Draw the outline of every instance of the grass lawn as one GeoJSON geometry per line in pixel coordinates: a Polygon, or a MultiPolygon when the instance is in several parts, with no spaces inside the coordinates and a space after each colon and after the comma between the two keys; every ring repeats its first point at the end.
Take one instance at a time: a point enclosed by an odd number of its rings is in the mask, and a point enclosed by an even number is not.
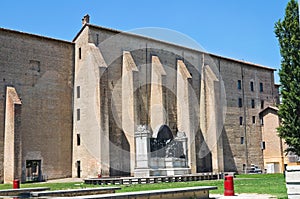
{"type": "Polygon", "coordinates": [[[269,194],[274,195],[278,197],[279,198],[287,198],[287,191],[283,174],[249,174],[247,175],[238,175],[235,181],[234,180],[235,185],[235,189],[237,193],[250,193],[269,194]]]}
{"type": "MultiPolygon", "coordinates": [[[[235,193],[249,193],[270,194],[276,196],[279,198],[287,198],[286,188],[284,176],[281,174],[244,174],[242,175],[237,175],[234,179],[234,185],[235,193]]],[[[144,190],[149,190],[169,188],[174,188],[196,186],[217,186],[219,189],[210,191],[210,193],[223,194],[224,192],[224,180],[211,180],[209,181],[198,181],[186,182],[168,183],[150,184],[146,185],[144,184],[140,185],[138,184],[129,186],[127,185],[120,186],[123,188],[119,192],[124,192],[144,190]]]]}
{"type": "MultiPolygon", "coordinates": [[[[283,174],[243,174],[241,175],[237,175],[234,179],[234,185],[235,193],[249,193],[270,194],[278,197],[279,198],[287,198],[285,182],[283,174]]],[[[182,182],[167,183],[147,184],[121,185],[122,189],[116,192],[126,192],[148,190],[162,189],[173,188],[187,187],[196,186],[217,186],[219,189],[210,191],[210,193],[224,194],[224,180],[211,180],[209,181],[204,181],[182,182]]],[[[80,186],[79,183],[69,182],[71,183],[35,183],[21,184],[21,188],[38,187],[49,187],[53,190],[68,189],[73,189],[85,187],[96,187],[100,185],[86,185],[80,186]]],[[[6,184],[0,184],[0,189],[7,189],[12,188],[12,185],[6,184]]]]}

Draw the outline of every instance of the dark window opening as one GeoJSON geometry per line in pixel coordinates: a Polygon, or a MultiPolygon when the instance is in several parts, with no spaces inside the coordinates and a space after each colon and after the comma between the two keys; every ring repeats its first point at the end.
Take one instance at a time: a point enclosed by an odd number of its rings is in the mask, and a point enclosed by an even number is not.
{"type": "Polygon", "coordinates": [[[242,87],[241,83],[241,80],[238,80],[238,85],[237,86],[240,91],[242,87]]]}
{"type": "Polygon", "coordinates": [[[80,98],[80,86],[77,86],[77,98],[80,98]]]}
{"type": "Polygon", "coordinates": [[[255,100],[253,98],[251,101],[251,107],[254,108],[255,108],[255,100]]]}
{"type": "Polygon", "coordinates": [[[77,146],[80,146],[80,134],[77,134],[77,146]]]}
{"type": "Polygon", "coordinates": [[[239,124],[242,125],[243,125],[243,117],[239,117],[239,124]]]}
{"type": "Polygon", "coordinates": [[[244,137],[241,137],[240,139],[240,143],[243,144],[244,144],[244,137]]]}
{"type": "Polygon", "coordinates": [[[264,100],[261,100],[261,109],[264,109],[264,100]]]}
{"type": "Polygon", "coordinates": [[[41,160],[26,160],[26,182],[40,182],[44,180],[42,175],[41,164],[41,160]]]}
{"type": "Polygon", "coordinates": [[[238,101],[238,106],[241,107],[242,107],[242,98],[239,98],[238,101]]]}
{"type": "Polygon", "coordinates": [[[80,109],[77,109],[77,121],[81,120],[80,119],[80,109]]]}
{"type": "Polygon", "coordinates": [[[260,83],[260,92],[263,92],[263,83],[260,83]]]}
{"type": "Polygon", "coordinates": [[[81,59],[82,58],[81,53],[81,48],[79,48],[79,59],[81,59]]]}
{"type": "Polygon", "coordinates": [[[246,172],[246,164],[243,164],[243,171],[246,172]]]}
{"type": "Polygon", "coordinates": [[[250,84],[250,90],[253,91],[254,91],[254,82],[251,81],[250,84]]]}
{"type": "Polygon", "coordinates": [[[252,116],[252,123],[255,124],[256,122],[256,117],[254,116],[252,116]]]}
{"type": "Polygon", "coordinates": [[[96,46],[100,45],[99,44],[99,34],[96,34],[96,46]]]}
{"type": "Polygon", "coordinates": [[[80,178],[81,176],[81,162],[79,161],[76,162],[77,170],[77,178],[80,178]]]}

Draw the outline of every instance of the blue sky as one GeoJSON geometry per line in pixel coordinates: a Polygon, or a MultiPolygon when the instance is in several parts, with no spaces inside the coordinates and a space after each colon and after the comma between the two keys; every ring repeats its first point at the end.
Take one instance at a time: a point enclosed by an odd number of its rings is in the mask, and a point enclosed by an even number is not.
{"type": "MultiPolygon", "coordinates": [[[[190,0],[184,1],[174,0],[170,1],[166,0],[153,0],[149,1],[135,0],[120,1],[114,0],[53,0],[49,1],[27,0],[10,0],[1,2],[0,13],[0,27],[32,33],[71,41],[74,37],[81,27],[81,20],[84,15],[88,13],[91,17],[91,23],[98,25],[120,30],[127,31],[132,29],[148,27],[156,27],[172,29],[192,38],[210,53],[256,63],[278,69],[280,66],[280,56],[278,42],[274,34],[274,24],[278,19],[283,18],[286,5],[288,0],[206,0],[190,0]]],[[[275,76],[276,82],[279,82],[277,75],[275,76]]]]}

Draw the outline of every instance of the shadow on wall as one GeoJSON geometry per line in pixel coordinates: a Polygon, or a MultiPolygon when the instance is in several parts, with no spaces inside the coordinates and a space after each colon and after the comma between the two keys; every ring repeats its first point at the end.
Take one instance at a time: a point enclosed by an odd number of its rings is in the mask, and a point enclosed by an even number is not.
{"type": "Polygon", "coordinates": [[[234,160],[233,155],[229,141],[226,130],[224,127],[222,131],[223,139],[223,147],[224,151],[223,149],[224,162],[224,171],[229,172],[237,172],[237,169],[236,164],[234,160]]]}
{"type": "Polygon", "coordinates": [[[196,159],[197,169],[197,173],[206,172],[212,172],[212,155],[204,139],[203,133],[202,132],[200,128],[196,133],[195,142],[200,144],[196,144],[196,159]]]}
{"type": "MultiPolygon", "coordinates": [[[[197,168],[197,172],[212,172],[212,155],[207,144],[204,139],[201,129],[199,129],[196,135],[196,143],[200,143],[201,144],[196,144],[196,156],[197,168]]],[[[237,172],[237,168],[234,160],[232,151],[229,142],[226,130],[224,127],[222,131],[223,139],[223,147],[224,167],[224,171],[227,172],[237,172]]]]}
{"type": "Polygon", "coordinates": [[[113,130],[115,131],[110,131],[110,176],[130,176],[130,146],[125,134],[124,133],[121,129],[117,128],[113,130]]]}

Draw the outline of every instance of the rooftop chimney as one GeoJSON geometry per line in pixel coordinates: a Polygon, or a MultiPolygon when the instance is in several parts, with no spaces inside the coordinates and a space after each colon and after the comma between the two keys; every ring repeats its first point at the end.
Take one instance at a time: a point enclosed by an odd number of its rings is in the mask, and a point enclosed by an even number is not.
{"type": "Polygon", "coordinates": [[[88,23],[89,23],[90,19],[90,17],[87,13],[82,19],[82,24],[83,26],[88,23]]]}

